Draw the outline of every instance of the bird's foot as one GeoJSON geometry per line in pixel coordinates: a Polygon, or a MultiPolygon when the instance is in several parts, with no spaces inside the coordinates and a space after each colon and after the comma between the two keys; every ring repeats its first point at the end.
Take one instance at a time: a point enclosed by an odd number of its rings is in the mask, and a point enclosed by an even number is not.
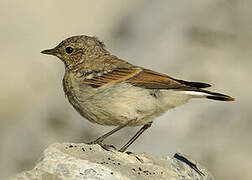
{"type": "Polygon", "coordinates": [[[92,141],[86,144],[92,145],[93,144],[99,144],[103,149],[108,151],[112,150],[116,150],[116,147],[112,145],[109,145],[102,142],[104,141],[100,141],[97,140],[93,141],[92,141]]]}
{"type": "Polygon", "coordinates": [[[94,144],[99,144],[104,142],[96,140],[94,141],[92,141],[85,144],[91,145],[94,144]]]}

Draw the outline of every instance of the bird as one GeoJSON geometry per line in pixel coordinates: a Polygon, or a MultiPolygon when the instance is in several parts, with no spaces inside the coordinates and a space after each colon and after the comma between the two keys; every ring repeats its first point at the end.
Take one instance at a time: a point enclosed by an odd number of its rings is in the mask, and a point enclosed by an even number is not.
{"type": "Polygon", "coordinates": [[[117,126],[117,127],[88,144],[99,144],[105,147],[103,140],[125,127],[142,126],[132,138],[118,150],[123,153],[146,129],[150,128],[154,119],[164,113],[168,110],[186,103],[193,98],[201,98],[219,101],[234,101],[233,97],[223,94],[206,90],[211,85],[207,83],[186,81],[174,78],[165,74],[139,66],[134,65],[110,53],[105,46],[106,45],[95,36],[79,35],[67,38],[61,42],[54,48],[41,51],[41,53],[58,57],[65,64],[65,73],[63,79],[63,90],[70,103],[79,114],[90,122],[99,124],[105,126],[117,126]]]}

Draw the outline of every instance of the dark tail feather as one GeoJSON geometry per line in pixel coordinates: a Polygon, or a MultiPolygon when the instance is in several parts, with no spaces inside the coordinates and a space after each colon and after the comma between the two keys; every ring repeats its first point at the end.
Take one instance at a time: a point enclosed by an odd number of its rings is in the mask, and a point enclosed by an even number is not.
{"type": "Polygon", "coordinates": [[[175,80],[181,83],[182,84],[183,84],[187,86],[199,88],[204,88],[211,87],[211,85],[206,83],[198,82],[194,82],[186,81],[172,78],[175,80]]]}
{"type": "Polygon", "coordinates": [[[235,99],[230,96],[224,94],[213,92],[207,90],[199,89],[189,89],[185,91],[186,93],[195,96],[193,97],[203,98],[207,98],[212,100],[225,101],[234,101],[235,99]]]}
{"type": "Polygon", "coordinates": [[[213,92],[205,90],[201,90],[201,92],[203,92],[207,94],[206,97],[207,98],[212,100],[223,101],[232,101],[236,100],[232,97],[224,94],[218,93],[213,92]]]}
{"type": "Polygon", "coordinates": [[[214,100],[223,101],[234,101],[235,99],[231,97],[227,96],[228,97],[224,96],[206,96],[206,98],[214,100]]]}

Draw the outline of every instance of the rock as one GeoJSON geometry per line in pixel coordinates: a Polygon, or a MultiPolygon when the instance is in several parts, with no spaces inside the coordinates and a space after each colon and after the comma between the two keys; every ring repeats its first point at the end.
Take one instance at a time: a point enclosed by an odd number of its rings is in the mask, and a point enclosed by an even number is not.
{"type": "Polygon", "coordinates": [[[133,179],[144,180],[161,180],[170,179],[174,180],[183,179],[185,180],[190,179],[213,180],[212,175],[198,163],[194,162],[185,156],[177,153],[172,158],[168,157],[165,159],[157,159],[145,153],[138,154],[130,153],[122,153],[115,150],[106,150],[98,145],[77,144],[71,143],[57,143],[51,145],[44,151],[43,156],[36,166],[32,170],[21,173],[7,180],[16,180],[39,179],[48,180],[69,179],[100,180],[129,180],[133,179]]]}

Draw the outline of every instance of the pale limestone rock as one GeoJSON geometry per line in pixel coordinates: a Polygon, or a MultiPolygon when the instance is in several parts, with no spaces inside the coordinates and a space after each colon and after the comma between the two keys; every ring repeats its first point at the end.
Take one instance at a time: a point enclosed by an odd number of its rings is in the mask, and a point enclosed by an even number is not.
{"type": "Polygon", "coordinates": [[[9,179],[10,180],[19,180],[36,179],[49,180],[72,179],[76,180],[80,179],[85,180],[140,180],[156,180],[201,179],[213,180],[213,177],[203,168],[197,163],[193,162],[184,156],[177,154],[177,157],[183,158],[194,166],[194,169],[184,162],[174,157],[168,157],[165,159],[157,159],[145,153],[139,154],[131,154],[123,153],[113,150],[105,150],[98,145],[77,144],[71,143],[57,143],[50,146],[44,151],[43,156],[38,164],[32,170],[21,173],[9,179]]]}

